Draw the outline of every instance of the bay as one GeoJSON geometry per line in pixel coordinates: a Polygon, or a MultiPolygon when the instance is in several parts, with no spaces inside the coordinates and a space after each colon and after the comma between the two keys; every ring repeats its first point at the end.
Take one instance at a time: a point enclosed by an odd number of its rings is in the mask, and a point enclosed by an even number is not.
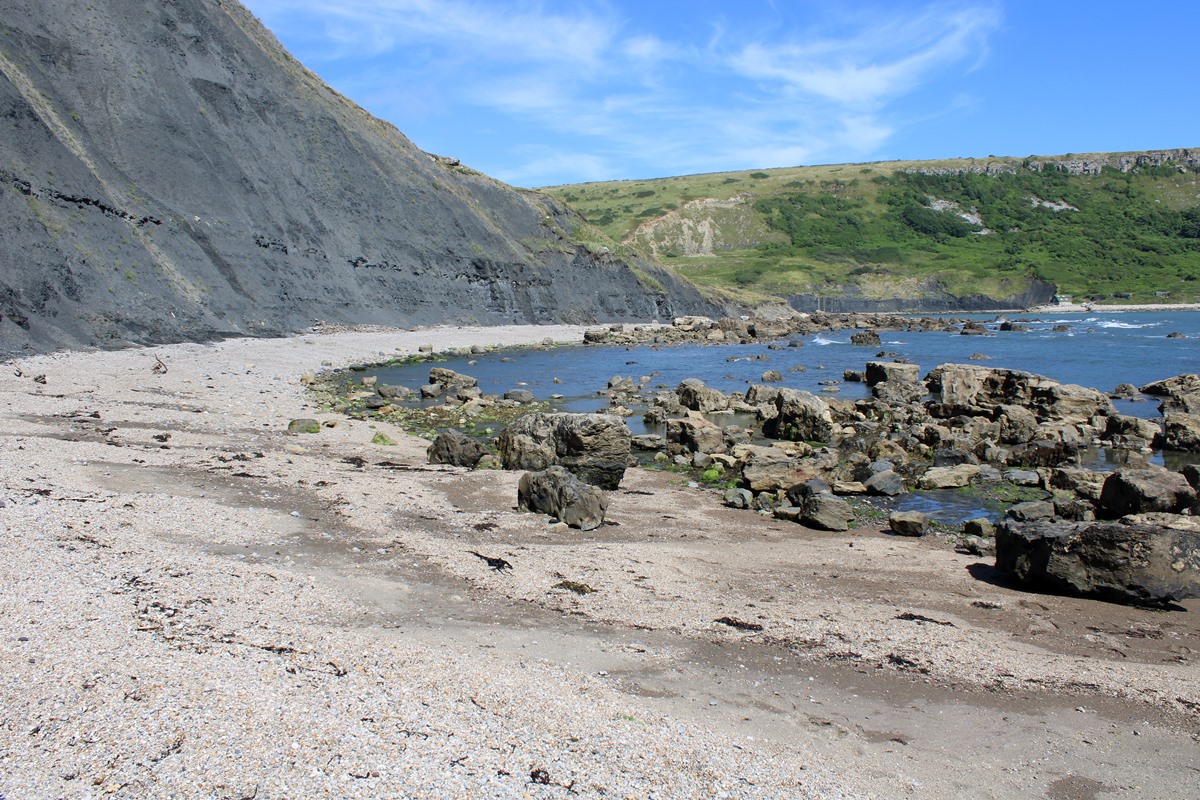
{"type": "MultiPolygon", "coordinates": [[[[438,365],[477,377],[485,394],[500,394],[515,388],[528,388],[540,401],[564,395],[554,406],[569,411],[597,411],[607,407],[607,398],[597,395],[613,376],[651,377],[650,386],[673,390],[684,378],[697,378],[724,392],[743,391],[752,383],[760,383],[765,370],[778,370],[784,379],[777,385],[821,393],[824,381],[838,381],[836,397],[854,400],[868,395],[864,385],[842,381],[844,370],[862,370],[867,361],[904,358],[920,366],[923,374],[943,363],[971,363],[1026,371],[1110,392],[1119,383],[1143,384],[1200,369],[1200,311],[1043,316],[1020,315],[960,317],[977,319],[989,329],[988,336],[967,336],[954,332],[881,332],[880,348],[850,345],[851,330],[797,336],[774,343],[779,349],[770,349],[768,343],[623,347],[579,346],[494,352],[448,359],[438,365]],[[1001,319],[1030,326],[1028,331],[998,331],[1001,319]],[[975,353],[987,356],[987,360],[971,361],[975,353]],[[1181,333],[1185,338],[1166,338],[1171,333],[1181,333]]],[[[374,370],[381,382],[416,387],[428,381],[429,364],[374,370]]],[[[1116,401],[1119,412],[1145,417],[1157,416],[1157,402],[1116,401]]]]}
{"type": "MultiPolygon", "coordinates": [[[[963,335],[955,331],[880,331],[881,346],[865,347],[850,344],[851,330],[819,333],[754,344],[707,344],[616,346],[564,346],[546,349],[500,350],[478,355],[451,357],[436,364],[477,378],[483,393],[501,395],[510,389],[525,388],[556,410],[581,412],[606,411],[609,398],[602,393],[612,377],[649,378],[642,395],[675,389],[684,378],[696,378],[724,392],[743,392],[769,369],[779,371],[784,379],[775,385],[811,391],[827,397],[852,400],[868,396],[866,385],[842,380],[845,370],[862,370],[867,361],[905,359],[920,366],[922,375],[942,363],[966,363],[1020,370],[1109,392],[1122,382],[1138,386],[1184,373],[1200,371],[1200,311],[1043,315],[956,315],[960,319],[974,319],[988,328],[988,335],[963,335]],[[1028,330],[999,331],[1003,320],[1028,326],[1028,330]]],[[[1001,518],[1004,509],[982,505],[970,495],[947,490],[909,493],[893,501],[875,501],[883,509],[920,510],[951,526],[973,517],[1001,518]]],[[[429,363],[371,370],[379,382],[416,388],[429,381],[429,363]]],[[[1080,466],[1109,471],[1126,462],[1127,452],[1097,449],[1084,453],[1080,466]]],[[[1159,417],[1157,398],[1113,401],[1118,412],[1147,418],[1159,417]]],[[[1149,461],[1175,469],[1198,459],[1196,454],[1156,453],[1149,461]]],[[[634,433],[663,433],[662,429],[646,428],[638,412],[626,420],[634,433]]],[[[720,424],[749,424],[753,421],[725,417],[712,418],[720,424]]]]}

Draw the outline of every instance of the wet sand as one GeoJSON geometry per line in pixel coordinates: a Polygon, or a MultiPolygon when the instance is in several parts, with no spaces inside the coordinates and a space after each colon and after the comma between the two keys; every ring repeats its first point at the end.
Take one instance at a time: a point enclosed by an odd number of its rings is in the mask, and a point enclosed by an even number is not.
{"type": "Polygon", "coordinates": [[[1200,601],[1163,612],[1019,591],[978,558],[956,553],[942,540],[902,540],[871,527],[833,535],[723,507],[715,494],[688,488],[673,474],[632,469],[610,502],[609,524],[585,534],[515,510],[516,475],[425,465],[424,443],[390,427],[315,413],[298,379],[306,372],[415,351],[419,348],[582,340],[582,328],[558,327],[356,332],[20,359],[0,376],[3,461],[0,626],[0,795],[7,797],[567,797],[1190,797],[1200,790],[1200,601]],[[288,420],[311,415],[333,424],[315,435],[287,436],[288,420]],[[512,571],[495,572],[469,550],[509,560],[512,571]],[[595,588],[583,596],[555,586],[566,579],[595,588]],[[369,444],[377,430],[400,442],[395,448],[369,444]],[[762,627],[748,631],[717,622],[722,617],[762,627]]]}

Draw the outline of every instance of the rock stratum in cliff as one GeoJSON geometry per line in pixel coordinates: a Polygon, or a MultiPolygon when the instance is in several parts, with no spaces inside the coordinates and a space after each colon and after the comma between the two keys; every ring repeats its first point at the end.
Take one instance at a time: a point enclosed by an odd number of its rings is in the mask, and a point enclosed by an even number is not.
{"type": "Polygon", "coordinates": [[[132,0],[87,5],[68,0],[2,3],[0,16],[0,351],[7,353],[62,347],[203,339],[231,335],[274,335],[302,329],[320,321],[349,324],[482,323],[648,319],[707,307],[687,285],[645,263],[631,264],[572,242],[580,217],[543,194],[513,189],[452,161],[425,154],[393,127],[344,99],[291,57],[253,16],[233,0],[132,0]]]}

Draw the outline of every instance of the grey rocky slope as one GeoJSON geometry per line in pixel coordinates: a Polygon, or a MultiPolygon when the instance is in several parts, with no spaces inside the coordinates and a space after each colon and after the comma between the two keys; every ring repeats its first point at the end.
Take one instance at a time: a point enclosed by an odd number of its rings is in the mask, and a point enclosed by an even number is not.
{"type": "Polygon", "coordinates": [[[588,251],[570,240],[580,218],[544,195],[513,189],[449,160],[425,154],[393,127],[346,100],[292,58],[254,17],[234,0],[118,0],[90,5],[69,0],[0,1],[0,345],[0,351],[285,333],[322,321],[363,324],[478,323],[617,320],[709,311],[700,296],[665,273],[588,251]]]}

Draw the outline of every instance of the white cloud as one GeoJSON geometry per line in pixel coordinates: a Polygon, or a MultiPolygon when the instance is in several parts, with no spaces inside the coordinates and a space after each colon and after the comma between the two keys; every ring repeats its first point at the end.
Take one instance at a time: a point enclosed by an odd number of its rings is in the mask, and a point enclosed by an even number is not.
{"type": "Polygon", "coordinates": [[[461,0],[247,0],[271,24],[307,26],[306,45],[328,64],[347,64],[375,56],[369,78],[360,71],[339,83],[385,105],[368,109],[393,120],[403,131],[411,106],[389,104],[388,97],[430,97],[419,106],[469,131],[485,115],[491,131],[519,131],[528,147],[506,143],[514,134],[481,139],[473,152],[457,155],[503,179],[522,182],[587,180],[789,165],[834,159],[868,158],[880,150],[901,125],[922,115],[906,109],[902,119],[890,106],[929,83],[969,72],[986,53],[988,38],[1001,23],[993,0],[958,0],[904,10],[826,12],[822,28],[751,26],[738,19],[716,19],[688,27],[650,29],[630,11],[623,19],[614,6],[600,0],[522,1],[503,4],[461,0]],[[391,64],[392,80],[412,84],[406,92],[388,86],[384,64],[391,64]],[[682,39],[685,29],[698,32],[696,40],[682,39]],[[531,142],[550,142],[531,151],[531,142]]]}
{"type": "Polygon", "coordinates": [[[797,42],[770,43],[748,42],[730,61],[731,68],[748,77],[778,82],[786,90],[819,96],[849,107],[860,108],[880,105],[910,91],[933,73],[981,53],[987,36],[999,22],[998,14],[987,6],[949,13],[939,5],[911,18],[882,18],[850,37],[797,42]]]}

